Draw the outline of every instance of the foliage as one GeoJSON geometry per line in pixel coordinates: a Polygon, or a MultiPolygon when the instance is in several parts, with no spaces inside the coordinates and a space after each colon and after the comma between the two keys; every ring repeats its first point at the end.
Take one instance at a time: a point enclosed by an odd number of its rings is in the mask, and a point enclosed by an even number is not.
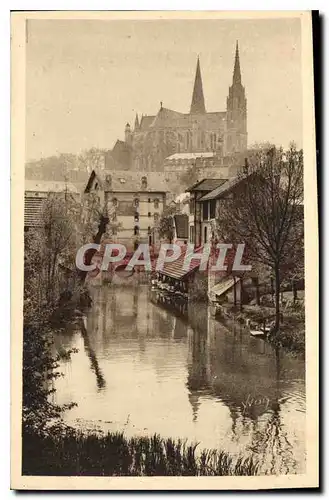
{"type": "Polygon", "coordinates": [[[87,182],[90,172],[94,169],[103,169],[105,165],[104,159],[106,150],[97,148],[90,148],[92,149],[82,151],[78,156],[70,153],[65,153],[27,162],[25,169],[25,175],[26,179],[34,179],[52,181],[70,182],[79,185],[87,182]]]}
{"type": "Polygon", "coordinates": [[[23,449],[23,474],[28,475],[114,476],[216,476],[239,475],[257,475],[259,467],[251,457],[234,460],[228,453],[214,450],[203,450],[197,453],[197,445],[188,445],[181,440],[163,439],[159,436],[126,438],[123,433],[109,433],[105,435],[100,435],[93,433],[86,434],[70,429],[65,429],[45,436],[36,436],[26,431],[23,449]],[[35,453],[36,448],[40,453],[35,453]]]}
{"type": "Polygon", "coordinates": [[[180,179],[180,184],[186,188],[190,187],[198,182],[200,176],[199,174],[199,170],[196,165],[194,165],[190,166],[187,171],[182,173],[180,179]]]}
{"type": "MultiPolygon", "coordinates": [[[[62,412],[72,407],[73,403],[66,405],[60,406],[50,401],[50,397],[54,390],[52,387],[52,381],[62,375],[57,371],[59,366],[59,356],[54,356],[52,352],[52,332],[45,322],[42,326],[30,325],[24,326],[23,341],[23,429],[27,432],[31,432],[46,435],[50,430],[56,419],[58,424],[62,412]]],[[[69,357],[72,351],[69,351],[64,354],[69,357]]]]}
{"type": "Polygon", "coordinates": [[[172,243],[174,236],[174,228],[173,215],[179,213],[176,205],[169,205],[165,207],[160,217],[156,226],[160,238],[168,240],[169,243],[172,243]]]}
{"type": "Polygon", "coordinates": [[[281,148],[255,149],[250,152],[241,171],[238,175],[236,184],[222,201],[220,208],[218,223],[219,232],[224,240],[236,243],[245,243],[249,262],[271,268],[275,282],[276,331],[279,327],[280,309],[280,285],[283,277],[290,273],[302,274],[303,270],[303,153],[292,144],[286,152],[281,148]]]}

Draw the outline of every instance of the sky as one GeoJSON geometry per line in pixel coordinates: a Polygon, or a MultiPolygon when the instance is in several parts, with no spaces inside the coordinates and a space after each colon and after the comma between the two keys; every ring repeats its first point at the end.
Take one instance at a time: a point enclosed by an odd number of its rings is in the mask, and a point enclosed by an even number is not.
{"type": "Polygon", "coordinates": [[[247,109],[248,144],[266,141],[286,147],[293,140],[302,148],[302,96],[300,19],[280,19],[234,20],[76,20],[28,20],[26,55],[26,159],[31,160],[61,153],[77,153],[92,147],[111,149],[117,139],[124,139],[124,129],[127,122],[134,123],[135,113],[156,115],[162,101],[164,107],[183,112],[189,112],[197,59],[199,55],[207,111],[225,111],[228,92],[232,80],[236,39],[239,43],[242,82],[246,89],[247,109]]]}

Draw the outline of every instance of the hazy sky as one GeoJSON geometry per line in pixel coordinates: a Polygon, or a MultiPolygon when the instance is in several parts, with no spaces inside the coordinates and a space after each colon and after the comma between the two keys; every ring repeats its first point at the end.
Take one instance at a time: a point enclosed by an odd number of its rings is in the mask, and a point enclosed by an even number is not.
{"type": "Polygon", "coordinates": [[[30,20],[28,26],[26,99],[27,107],[27,130],[26,159],[33,159],[65,152],[75,153],[90,147],[112,148],[117,138],[124,139],[124,126],[127,121],[133,124],[135,112],[156,115],[162,100],[164,107],[188,113],[192,94],[197,55],[200,55],[202,77],[207,111],[225,111],[229,85],[232,83],[235,43],[239,40],[242,81],[246,89],[248,116],[248,143],[269,141],[286,146],[292,139],[302,146],[302,101],[300,23],[298,19],[266,20],[180,20],[144,21],[30,20]]]}

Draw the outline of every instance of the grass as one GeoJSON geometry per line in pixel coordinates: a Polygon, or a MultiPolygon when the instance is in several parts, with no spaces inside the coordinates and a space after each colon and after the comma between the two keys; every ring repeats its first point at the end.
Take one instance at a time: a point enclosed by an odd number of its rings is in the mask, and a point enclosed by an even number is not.
{"type": "Polygon", "coordinates": [[[122,433],[109,433],[105,435],[87,434],[69,428],[65,431],[51,432],[45,437],[26,430],[23,433],[23,454],[22,471],[23,475],[93,476],[205,476],[256,475],[260,467],[251,457],[234,459],[228,453],[214,450],[206,450],[196,453],[197,445],[188,445],[181,440],[164,439],[157,435],[150,437],[138,437],[128,438],[122,433]]]}

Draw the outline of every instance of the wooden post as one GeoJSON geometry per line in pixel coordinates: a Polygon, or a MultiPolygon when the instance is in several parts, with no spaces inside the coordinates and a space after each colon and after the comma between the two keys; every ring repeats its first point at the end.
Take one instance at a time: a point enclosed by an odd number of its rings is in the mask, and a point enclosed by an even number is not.
{"type": "Polygon", "coordinates": [[[237,304],[236,288],[236,280],[235,276],[233,276],[234,284],[233,290],[234,296],[234,306],[238,305],[237,304]]]}
{"type": "Polygon", "coordinates": [[[297,298],[297,290],[296,286],[295,281],[296,280],[292,279],[292,286],[293,298],[293,302],[295,305],[297,298]]]}
{"type": "Polygon", "coordinates": [[[271,287],[271,291],[272,299],[273,301],[274,291],[274,279],[271,275],[270,281],[271,287]]]}
{"type": "Polygon", "coordinates": [[[257,278],[255,278],[256,294],[256,303],[259,307],[260,306],[260,302],[259,287],[259,279],[257,278]]]}
{"type": "Polygon", "coordinates": [[[240,281],[240,311],[244,310],[243,309],[243,279],[241,276],[240,281]]]}

